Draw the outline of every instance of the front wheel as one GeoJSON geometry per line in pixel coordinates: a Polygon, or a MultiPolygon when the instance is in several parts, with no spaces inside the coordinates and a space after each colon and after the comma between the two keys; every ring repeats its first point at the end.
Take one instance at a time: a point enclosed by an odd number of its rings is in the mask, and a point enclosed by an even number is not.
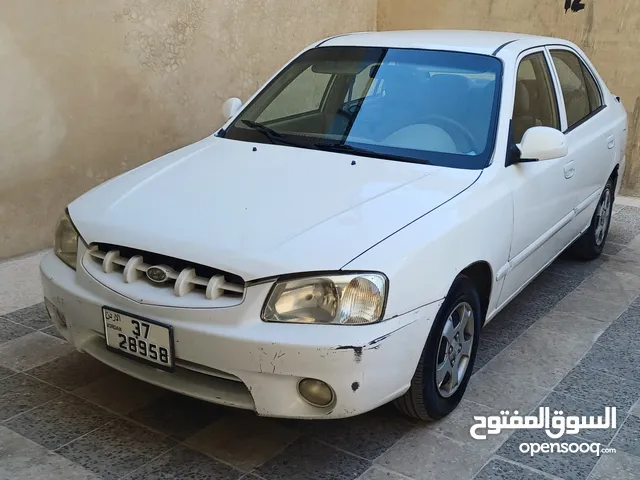
{"type": "Polygon", "coordinates": [[[482,322],[482,312],[477,291],[473,283],[468,277],[461,275],[454,282],[444,302],[437,315],[424,348],[409,389],[403,396],[394,401],[395,406],[405,415],[424,420],[437,420],[447,415],[456,408],[463,396],[472,373],[482,322]]]}
{"type": "Polygon", "coordinates": [[[601,255],[605,245],[609,230],[614,202],[614,191],[613,180],[609,179],[603,191],[593,216],[591,224],[587,231],[570,247],[569,253],[575,257],[582,260],[593,260],[597,258],[601,255]]]}

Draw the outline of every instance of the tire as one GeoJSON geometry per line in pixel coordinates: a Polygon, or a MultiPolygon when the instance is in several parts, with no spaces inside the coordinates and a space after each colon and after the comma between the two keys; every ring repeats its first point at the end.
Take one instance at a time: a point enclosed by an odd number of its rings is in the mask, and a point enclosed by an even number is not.
{"type": "Polygon", "coordinates": [[[588,229],[569,249],[570,255],[576,259],[588,261],[596,259],[602,254],[608,234],[610,226],[615,192],[614,181],[610,178],[604,188],[588,229]]]}
{"type": "MultiPolygon", "coordinates": [[[[456,278],[435,319],[412,380],[410,388],[405,394],[394,401],[394,405],[404,414],[410,417],[430,421],[434,421],[445,417],[457,407],[463,396],[472,373],[482,324],[482,311],[479,296],[473,283],[467,276],[461,275],[456,278]],[[453,353],[448,354],[451,344],[444,340],[445,326],[450,333],[450,327],[455,325],[455,320],[468,309],[472,313],[472,318],[467,317],[466,325],[462,339],[464,345],[461,351],[470,349],[468,356],[465,358],[466,366],[461,376],[458,368],[459,383],[456,388],[450,388],[445,392],[447,385],[453,387],[453,382],[445,376],[439,387],[436,381],[443,378],[435,372],[440,364],[447,368],[453,361],[450,355],[455,355],[460,347],[454,338],[453,342],[455,345],[453,353]],[[472,337],[468,339],[468,329],[472,326],[472,337]]],[[[457,365],[462,365],[462,358],[457,365]]],[[[449,370],[454,372],[455,366],[449,370]]]]}

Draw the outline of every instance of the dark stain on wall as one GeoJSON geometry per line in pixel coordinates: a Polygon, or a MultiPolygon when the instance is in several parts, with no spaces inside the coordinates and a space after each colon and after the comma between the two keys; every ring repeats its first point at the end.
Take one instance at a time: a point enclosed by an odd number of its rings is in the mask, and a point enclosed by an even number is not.
{"type": "Polygon", "coordinates": [[[585,5],[581,2],[584,0],[565,0],[564,5],[564,9],[566,14],[570,9],[572,13],[576,13],[584,9],[585,9],[585,5]]]}

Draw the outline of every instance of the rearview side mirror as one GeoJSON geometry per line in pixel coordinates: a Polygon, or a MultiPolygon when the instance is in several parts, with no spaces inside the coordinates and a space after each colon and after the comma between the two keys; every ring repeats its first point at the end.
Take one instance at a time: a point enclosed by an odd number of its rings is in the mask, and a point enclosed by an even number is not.
{"type": "Polygon", "coordinates": [[[519,147],[521,153],[520,158],[520,162],[549,160],[563,157],[568,154],[568,147],[565,135],[558,130],[550,127],[537,126],[529,129],[525,132],[519,147]]]}
{"type": "Polygon", "coordinates": [[[225,121],[229,120],[238,113],[241,108],[243,104],[239,98],[234,97],[229,99],[224,103],[222,107],[222,111],[225,121]]]}

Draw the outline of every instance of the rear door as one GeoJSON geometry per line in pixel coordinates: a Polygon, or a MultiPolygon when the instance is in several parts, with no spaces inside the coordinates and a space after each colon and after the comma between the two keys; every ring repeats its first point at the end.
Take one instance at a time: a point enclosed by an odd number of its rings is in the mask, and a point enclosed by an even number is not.
{"type": "Polygon", "coordinates": [[[574,160],[574,181],[577,193],[576,212],[576,225],[578,233],[588,227],[601,192],[611,172],[614,162],[620,151],[614,130],[614,122],[612,116],[616,114],[606,103],[605,91],[587,65],[574,50],[567,47],[547,47],[551,57],[556,80],[564,132],[566,136],[570,154],[574,160]]]}

